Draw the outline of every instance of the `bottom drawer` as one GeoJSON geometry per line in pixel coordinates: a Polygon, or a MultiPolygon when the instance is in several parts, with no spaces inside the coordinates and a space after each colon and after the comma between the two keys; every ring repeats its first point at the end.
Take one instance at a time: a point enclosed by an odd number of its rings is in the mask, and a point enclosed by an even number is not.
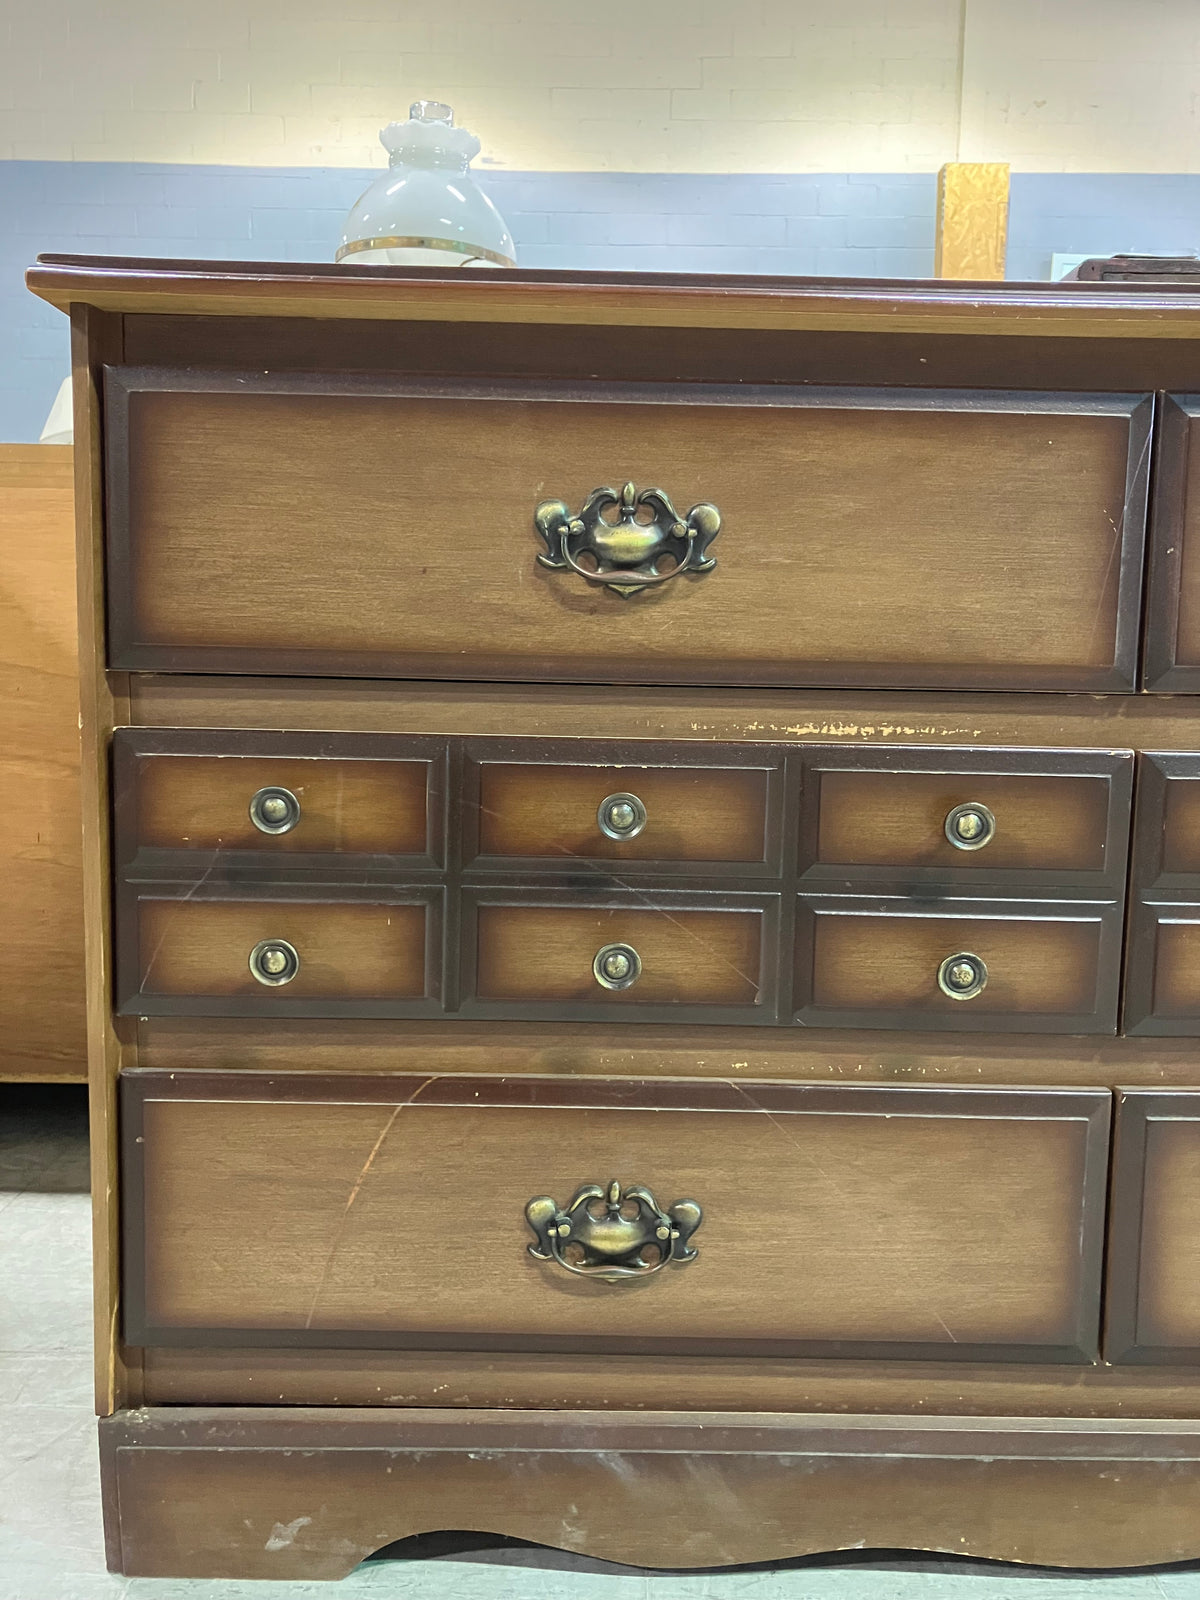
{"type": "Polygon", "coordinates": [[[1096,1356],[1110,1096],[1104,1090],[941,1089],[600,1079],[372,1077],[142,1070],[123,1077],[126,1342],[133,1344],[391,1347],[809,1355],[1080,1361],[1096,1356]]]}

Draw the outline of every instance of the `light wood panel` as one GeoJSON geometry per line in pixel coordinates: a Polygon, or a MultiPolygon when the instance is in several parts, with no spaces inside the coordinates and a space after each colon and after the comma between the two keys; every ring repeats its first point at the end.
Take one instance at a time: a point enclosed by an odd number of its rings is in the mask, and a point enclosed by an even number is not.
{"type": "Polygon", "coordinates": [[[934,276],[960,280],[1002,280],[1005,275],[1010,171],[1008,163],[976,163],[956,162],[943,164],[939,172],[934,276]]]}
{"type": "Polygon", "coordinates": [[[83,1081],[87,1073],[84,1006],[78,657],[77,653],[72,458],[71,447],[0,445],[0,626],[5,640],[0,675],[0,966],[0,1079],[83,1081]]]}
{"type": "Polygon", "coordinates": [[[345,1343],[693,1352],[722,1348],[771,1353],[876,1353],[1088,1360],[1095,1349],[1109,1098],[1105,1092],[940,1091],[534,1080],[271,1080],[269,1103],[253,1074],[137,1076],[127,1080],[127,1336],[141,1343],[345,1343]],[[538,1194],[566,1203],[582,1183],[646,1184],[664,1208],[687,1197],[704,1207],[696,1260],[624,1285],[589,1282],[528,1255],[524,1204],[538,1194]],[[256,1220],[250,1235],[238,1223],[248,1211],[256,1220]]]}

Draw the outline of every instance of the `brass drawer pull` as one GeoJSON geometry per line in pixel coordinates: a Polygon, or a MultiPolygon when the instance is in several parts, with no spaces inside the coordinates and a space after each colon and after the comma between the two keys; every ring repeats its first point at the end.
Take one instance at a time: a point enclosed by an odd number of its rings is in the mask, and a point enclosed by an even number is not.
{"type": "Polygon", "coordinates": [[[594,1183],[580,1187],[564,1209],[547,1195],[529,1200],[524,1213],[537,1242],[526,1247],[534,1259],[553,1261],[575,1274],[613,1282],[650,1275],[670,1262],[685,1264],[695,1259],[699,1251],[688,1243],[702,1221],[702,1209],[694,1200],[679,1200],[664,1213],[647,1187],[635,1186],[624,1190],[615,1180],[606,1188],[594,1183]]]}
{"type": "Polygon", "coordinates": [[[609,990],[623,990],[631,987],[638,981],[642,971],[642,963],[637,951],[632,946],[622,943],[615,943],[604,946],[597,952],[593,962],[593,974],[598,984],[609,990]]]}
{"type": "Polygon", "coordinates": [[[602,833],[614,840],[634,839],[644,829],[647,819],[646,807],[639,797],[630,793],[617,793],[607,797],[601,802],[597,815],[598,825],[602,833]]]}
{"type": "Polygon", "coordinates": [[[262,788],[255,793],[250,802],[249,813],[251,821],[258,830],[266,834],[277,835],[289,832],[298,824],[301,814],[300,802],[289,789],[271,786],[262,788]]]}
{"type": "Polygon", "coordinates": [[[945,836],[952,845],[961,850],[972,851],[979,850],[991,842],[996,832],[996,818],[987,806],[976,802],[968,802],[953,807],[946,816],[944,827],[945,836]]]}
{"type": "Polygon", "coordinates": [[[547,549],[537,557],[541,565],[556,570],[570,570],[592,583],[602,585],[625,598],[686,572],[703,573],[713,570],[717,561],[706,552],[721,529],[721,515],[714,505],[699,502],[682,519],[661,489],[637,490],[630,481],[619,492],[608,486],[593,490],[576,517],[561,499],[543,502],[534,510],[535,525],[547,549]],[[660,572],[658,563],[668,556],[674,564],[660,572]],[[605,516],[617,509],[614,521],[605,516]]]}
{"type": "Polygon", "coordinates": [[[982,992],[988,982],[988,972],[986,964],[981,957],[969,952],[960,952],[944,958],[938,970],[938,985],[943,993],[954,1000],[968,1000],[974,998],[982,992]]]}
{"type": "Polygon", "coordinates": [[[291,982],[298,974],[300,967],[300,958],[295,948],[285,940],[263,940],[254,946],[249,956],[249,965],[251,973],[258,982],[267,986],[280,986],[291,982]]]}

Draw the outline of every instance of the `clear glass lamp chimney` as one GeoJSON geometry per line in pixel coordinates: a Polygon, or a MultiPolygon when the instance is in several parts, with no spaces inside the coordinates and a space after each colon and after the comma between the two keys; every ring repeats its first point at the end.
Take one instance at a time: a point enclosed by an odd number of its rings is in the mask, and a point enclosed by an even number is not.
{"type": "Polygon", "coordinates": [[[389,167],[362,194],[350,212],[336,260],[358,264],[509,267],[516,265],[515,250],[508,227],[490,199],[477,187],[469,164],[481,148],[479,140],[465,128],[455,127],[451,106],[438,101],[419,100],[412,104],[408,121],[390,123],[379,136],[389,155],[389,167]]]}

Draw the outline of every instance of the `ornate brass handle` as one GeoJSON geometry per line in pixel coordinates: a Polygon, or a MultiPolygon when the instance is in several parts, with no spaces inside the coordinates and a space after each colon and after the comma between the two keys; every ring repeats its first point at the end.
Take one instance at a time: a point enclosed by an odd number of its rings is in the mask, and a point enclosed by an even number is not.
{"type": "Polygon", "coordinates": [[[682,519],[661,489],[637,490],[631,481],[619,492],[607,486],[593,490],[576,517],[561,500],[544,501],[535,510],[535,524],[547,550],[538,556],[539,564],[555,570],[569,569],[593,584],[602,585],[625,598],[686,572],[703,573],[714,569],[717,560],[706,553],[722,527],[720,512],[711,503],[696,504],[682,519]],[[666,571],[659,571],[660,561],[669,555],[675,564],[666,571]],[[609,522],[604,513],[616,508],[617,520],[609,522]],[[638,520],[641,510],[651,513],[647,520],[638,520]],[[583,564],[583,556],[595,565],[583,564]]]}
{"type": "Polygon", "coordinates": [[[625,1190],[615,1180],[606,1188],[594,1183],[580,1187],[564,1209],[547,1195],[529,1200],[524,1214],[538,1242],[528,1245],[529,1254],[539,1260],[554,1261],[574,1274],[614,1282],[647,1276],[671,1262],[685,1264],[695,1259],[699,1251],[688,1243],[702,1221],[701,1207],[692,1200],[679,1200],[664,1213],[647,1187],[635,1186],[625,1190]]]}

